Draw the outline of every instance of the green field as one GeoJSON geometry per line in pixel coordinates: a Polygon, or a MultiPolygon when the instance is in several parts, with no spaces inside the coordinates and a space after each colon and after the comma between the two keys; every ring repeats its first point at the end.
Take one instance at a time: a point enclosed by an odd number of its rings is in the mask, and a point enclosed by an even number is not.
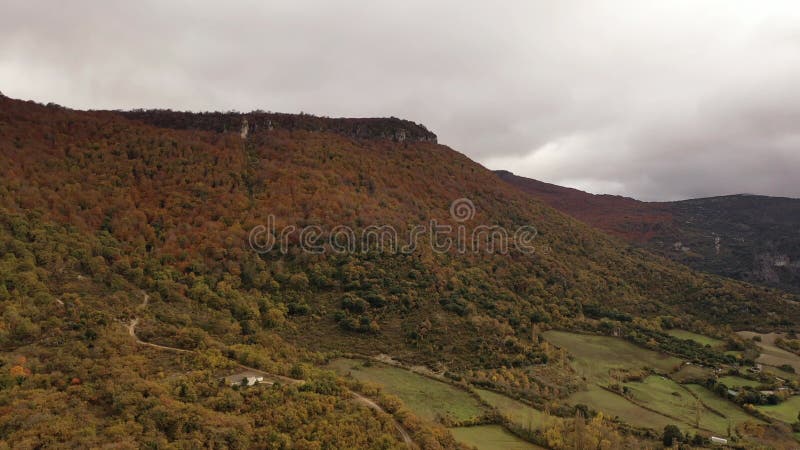
{"type": "MultiPolygon", "coordinates": [[[[617,417],[629,424],[659,430],[670,424],[675,424],[684,431],[695,430],[698,403],[693,395],[673,380],[660,376],[650,376],[639,382],[629,382],[625,384],[633,401],[598,387],[596,383],[607,383],[609,379],[608,373],[609,369],[637,369],[647,366],[662,372],[670,372],[680,365],[680,360],[641,348],[617,338],[550,331],[544,333],[546,339],[556,345],[567,349],[575,358],[573,365],[579,373],[587,378],[589,385],[586,391],[577,392],[567,399],[570,404],[584,404],[611,417],[617,417]]],[[[726,433],[729,419],[735,424],[747,420],[756,420],[730,402],[716,397],[704,387],[698,385],[690,388],[704,403],[723,415],[717,414],[700,404],[700,428],[722,435],[726,433]]],[[[705,377],[710,375],[710,370],[695,366],[683,366],[676,375],[680,378],[705,377]]],[[[691,338],[683,332],[680,338],[691,338]]],[[[711,340],[703,343],[712,344],[711,340]]]]}
{"type": "MultiPolygon", "coordinates": [[[[624,384],[629,390],[629,395],[638,403],[644,405],[653,410],[661,412],[665,415],[671,416],[682,422],[675,425],[694,427],[695,421],[697,402],[692,395],[672,380],[659,376],[649,376],[641,382],[632,382],[624,384]]],[[[701,407],[701,419],[707,412],[701,407]]]]}
{"type": "Polygon", "coordinates": [[[364,366],[364,362],[360,360],[340,358],[331,362],[327,367],[343,375],[349,374],[359,381],[372,383],[382,386],[385,392],[398,396],[412,412],[424,419],[435,421],[440,417],[446,417],[455,421],[463,421],[473,419],[481,416],[487,412],[477,399],[468,393],[450,385],[407,370],[378,363],[373,363],[368,366],[364,366]]]}
{"type": "Polygon", "coordinates": [[[685,330],[677,329],[672,329],[665,332],[669,335],[679,339],[686,340],[691,340],[701,345],[706,346],[716,347],[720,346],[725,343],[718,339],[713,338],[685,330]]]}
{"type": "Polygon", "coordinates": [[[573,365],[577,371],[591,382],[599,382],[606,383],[610,380],[609,373],[610,369],[638,369],[649,367],[665,373],[671,372],[682,363],[679,359],[639,347],[620,338],[594,335],[588,335],[559,331],[548,331],[543,334],[545,339],[559,347],[564,348],[575,358],[573,365]]]}
{"type": "Polygon", "coordinates": [[[503,415],[513,422],[525,428],[536,429],[541,429],[546,427],[552,423],[561,419],[554,416],[549,416],[538,410],[521,402],[512,399],[504,395],[487,390],[479,389],[475,389],[482,400],[494,407],[503,415]]]}
{"type": "Polygon", "coordinates": [[[675,420],[669,418],[646,409],[632,403],[621,396],[603,389],[595,385],[589,385],[587,390],[577,392],[569,397],[567,400],[571,405],[583,404],[588,406],[594,410],[603,412],[604,416],[611,418],[618,418],[634,426],[650,428],[657,430],[662,430],[666,425],[675,424],[675,420]]]}
{"type": "Polygon", "coordinates": [[[634,400],[648,408],[676,418],[673,422],[685,431],[689,429],[695,429],[699,407],[699,428],[710,431],[718,435],[725,436],[727,432],[729,421],[732,428],[739,423],[747,421],[762,422],[747,414],[735,404],[725,399],[718,397],[701,385],[685,385],[686,389],[682,386],[669,379],[658,376],[651,376],[640,382],[625,383],[634,400]],[[695,396],[700,399],[699,404],[695,396]]]}
{"type": "Polygon", "coordinates": [[[677,382],[682,383],[695,380],[704,380],[710,378],[714,373],[712,369],[692,364],[685,364],[679,371],[671,375],[671,378],[677,382]]]}
{"type": "Polygon", "coordinates": [[[798,413],[800,413],[800,396],[793,396],[777,405],[763,405],[757,406],[758,409],[767,415],[774,418],[790,424],[798,421],[798,413]]]}
{"type": "Polygon", "coordinates": [[[542,334],[548,341],[559,347],[564,348],[574,357],[572,364],[578,373],[587,379],[587,389],[573,394],[566,400],[572,405],[583,404],[612,418],[616,417],[632,425],[660,430],[670,424],[683,425],[671,418],[647,409],[633,403],[622,396],[603,389],[598,384],[607,385],[610,381],[609,371],[613,369],[635,370],[647,367],[663,372],[671,372],[682,364],[679,359],[639,347],[622,339],[613,337],[580,334],[560,331],[548,331],[542,334]]]}
{"type": "Polygon", "coordinates": [[[749,421],[763,423],[763,421],[749,415],[734,403],[728,400],[721,398],[703,386],[694,384],[684,385],[701,399],[703,403],[724,416],[719,415],[707,410],[702,413],[700,423],[701,427],[713,430],[717,434],[723,436],[727,434],[728,421],[733,429],[737,424],[749,421]]]}
{"type": "Polygon", "coordinates": [[[761,353],[756,361],[762,364],[774,366],[779,366],[787,364],[793,367],[798,372],[800,372],[800,356],[780,348],[774,345],[775,339],[780,335],[777,333],[771,333],[763,334],[745,331],[738,332],[738,334],[746,339],[750,339],[755,336],[759,336],[762,340],[755,343],[761,348],[761,353]]]}
{"type": "Polygon", "coordinates": [[[774,367],[768,366],[763,366],[762,373],[775,377],[778,377],[787,380],[796,381],[800,381],[800,378],[797,373],[793,373],[787,372],[785,370],[774,367]]]}
{"type": "Polygon", "coordinates": [[[718,381],[724,384],[729,388],[750,387],[758,387],[761,383],[757,381],[748,379],[742,377],[736,376],[724,376],[720,377],[718,381]]]}
{"type": "Polygon", "coordinates": [[[795,368],[796,371],[800,371],[800,357],[790,352],[769,344],[759,344],[762,351],[761,355],[757,358],[757,362],[778,367],[782,365],[787,364],[795,368]]]}
{"type": "Polygon", "coordinates": [[[509,432],[499,425],[484,425],[480,426],[449,428],[456,439],[461,442],[468,445],[473,446],[479,450],[538,450],[543,448],[522,440],[509,432]]]}

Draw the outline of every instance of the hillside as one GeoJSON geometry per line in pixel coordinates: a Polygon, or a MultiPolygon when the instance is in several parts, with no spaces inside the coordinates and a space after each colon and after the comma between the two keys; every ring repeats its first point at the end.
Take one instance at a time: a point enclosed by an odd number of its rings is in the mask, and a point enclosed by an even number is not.
{"type": "Polygon", "coordinates": [[[502,179],[549,205],[586,223],[644,247],[661,255],[688,265],[694,269],[800,293],[800,199],[770,197],[754,195],[736,195],[671,202],[644,202],[625,197],[592,194],[517,176],[507,171],[496,171],[502,179]]]}
{"type": "MultiPolygon", "coordinates": [[[[165,444],[289,448],[393,448],[401,444],[389,419],[349,402],[347,381],[321,369],[324,362],[341,353],[386,354],[405,362],[436,367],[455,377],[484,377],[488,371],[537,365],[547,372],[528,396],[541,404],[566,398],[571,374],[563,365],[547,365],[558,355],[538,337],[538,330],[558,328],[618,334],[634,342],[704,360],[723,360],[725,356],[672,339],[661,327],[680,326],[723,334],[730,329],[791,330],[800,318],[800,308],[791,295],[693,271],[616,240],[524,194],[463,155],[441,144],[423,127],[397,119],[336,119],[256,113],[195,114],[166,111],[80,111],[0,97],[0,241],[3,249],[0,273],[0,347],[5,365],[0,404],[8,412],[0,422],[0,436],[13,447],[42,445],[42,439],[89,446],[108,441],[130,446],[165,444]],[[360,232],[372,225],[387,225],[403,231],[434,221],[470,232],[478,226],[536,227],[535,252],[466,252],[435,248],[432,237],[425,233],[412,253],[381,251],[369,246],[362,251],[303,251],[304,236],[288,232],[284,251],[255,252],[249,242],[253,228],[273,220],[278,228],[318,226],[318,236],[329,237],[340,224],[360,232]],[[224,389],[215,378],[241,364],[307,381],[263,392],[224,389]],[[136,317],[138,339],[191,352],[166,357],[156,349],[137,347],[125,327],[136,317]],[[451,203],[464,197],[474,204],[474,217],[451,216],[451,203]],[[147,309],[141,309],[142,291],[149,294],[147,309]]],[[[451,448],[457,446],[448,432],[402,415],[424,448],[451,448]]]]}

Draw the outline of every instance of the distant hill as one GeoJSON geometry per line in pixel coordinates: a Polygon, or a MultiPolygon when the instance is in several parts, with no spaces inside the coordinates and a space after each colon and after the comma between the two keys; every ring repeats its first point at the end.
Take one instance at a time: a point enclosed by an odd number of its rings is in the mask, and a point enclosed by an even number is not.
{"type": "Polygon", "coordinates": [[[795,292],[800,292],[800,199],[773,197],[745,194],[695,199],[671,202],[645,202],[621,196],[598,195],[518,176],[506,171],[496,171],[500,178],[547,204],[584,222],[699,270],[750,282],[754,282],[795,292]]]}

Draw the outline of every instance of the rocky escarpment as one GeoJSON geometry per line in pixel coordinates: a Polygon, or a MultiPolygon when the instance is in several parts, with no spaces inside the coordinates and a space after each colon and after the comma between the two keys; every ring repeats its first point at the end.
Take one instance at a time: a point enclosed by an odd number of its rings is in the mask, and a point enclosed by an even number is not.
{"type": "Polygon", "coordinates": [[[240,132],[245,136],[250,133],[277,129],[335,133],[358,139],[381,139],[399,142],[407,141],[437,143],[437,136],[423,125],[397,118],[332,118],[301,114],[291,114],[256,111],[248,113],[230,112],[205,112],[197,113],[166,110],[133,110],[118,112],[126,117],[160,127],[179,129],[195,129],[219,132],[231,131],[240,132]]]}

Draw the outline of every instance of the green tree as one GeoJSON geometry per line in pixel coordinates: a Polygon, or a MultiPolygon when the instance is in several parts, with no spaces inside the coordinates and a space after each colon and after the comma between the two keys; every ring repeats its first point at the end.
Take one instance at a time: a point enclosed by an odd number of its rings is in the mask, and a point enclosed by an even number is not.
{"type": "Polygon", "coordinates": [[[683,436],[680,430],[676,425],[669,425],[665,426],[662,438],[663,445],[666,447],[671,447],[676,443],[680,442],[683,436]]]}

